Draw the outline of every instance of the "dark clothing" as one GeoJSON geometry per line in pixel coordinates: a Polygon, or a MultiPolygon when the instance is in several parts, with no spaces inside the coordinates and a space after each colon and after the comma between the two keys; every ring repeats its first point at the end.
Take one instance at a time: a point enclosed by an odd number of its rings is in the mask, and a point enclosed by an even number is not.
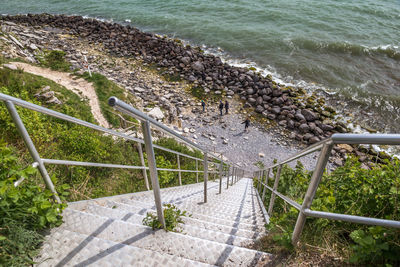
{"type": "Polygon", "coordinates": [[[227,100],[225,103],[225,108],[226,114],[228,114],[229,106],[229,104],[227,100]]]}
{"type": "Polygon", "coordinates": [[[204,112],[205,111],[205,107],[206,105],[204,101],[202,99],[201,103],[203,111],[204,112]]]}
{"type": "Polygon", "coordinates": [[[246,119],[242,124],[244,123],[245,125],[245,130],[247,130],[250,124],[250,120],[248,119],[246,119]]]}
{"type": "Polygon", "coordinates": [[[223,115],[223,111],[224,105],[221,100],[219,106],[220,113],[221,117],[223,115]]]}

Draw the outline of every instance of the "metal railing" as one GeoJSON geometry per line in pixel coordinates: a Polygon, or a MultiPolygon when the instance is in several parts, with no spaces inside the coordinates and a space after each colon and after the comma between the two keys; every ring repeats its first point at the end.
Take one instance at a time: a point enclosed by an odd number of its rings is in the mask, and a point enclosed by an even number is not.
{"type": "Polygon", "coordinates": [[[318,187],[320,183],[326,166],[334,144],[343,144],[400,145],[400,134],[333,134],[331,137],[313,145],[299,152],[285,160],[263,169],[255,172],[254,176],[258,181],[258,193],[262,188],[261,195],[261,205],[263,205],[267,188],[271,193],[271,195],[267,214],[272,215],[276,195],[291,206],[297,209],[299,213],[292,236],[292,244],[297,246],[299,238],[304,227],[307,216],[312,217],[329,219],[334,220],[338,220],[356,223],[389,227],[400,228],[400,221],[373,218],[369,217],[351,215],[311,210],[311,206],[318,187]],[[307,190],[304,198],[302,204],[299,203],[277,191],[279,183],[282,166],[285,164],[317,151],[321,150],[307,190]],[[268,180],[273,168],[277,168],[273,187],[268,186],[268,180]]]}
{"type": "MultiPolygon", "coordinates": [[[[53,110],[4,94],[0,93],[0,100],[4,102],[15,124],[18,131],[22,137],[28,150],[34,161],[34,166],[38,168],[40,173],[43,178],[47,188],[53,193],[53,197],[57,202],[61,202],[44,164],[64,165],[93,167],[130,169],[137,170],[142,170],[147,191],[150,190],[150,186],[147,175],[147,170],[149,170],[152,188],[154,193],[158,219],[165,227],[158,175],[158,171],[167,171],[178,172],[179,185],[182,185],[181,173],[196,173],[196,182],[199,182],[199,173],[203,173],[204,181],[204,202],[207,202],[207,192],[208,174],[213,173],[219,176],[219,191],[221,194],[222,186],[222,181],[224,174],[224,166],[227,167],[227,188],[235,183],[242,177],[244,172],[235,164],[225,162],[222,157],[222,154],[219,156],[194,143],[166,126],[120,100],[114,97],[109,98],[109,104],[122,112],[139,120],[142,126],[143,140],[139,138],[133,137],[117,131],[99,126],[53,110]],[[66,121],[83,126],[129,141],[136,141],[141,164],[140,166],[89,162],[41,158],[26,129],[19,115],[15,105],[51,116],[66,121]],[[191,147],[202,152],[204,158],[198,158],[157,145],[153,144],[151,132],[151,126],[156,128],[191,147]],[[154,149],[157,149],[177,155],[177,161],[178,169],[174,169],[158,168],[156,164],[154,149]],[[196,161],[196,170],[187,170],[181,169],[181,157],[185,157],[196,161]],[[147,156],[148,166],[145,165],[142,146],[144,144],[147,156]],[[202,162],[204,166],[203,170],[199,170],[199,162],[202,162]],[[208,161],[210,157],[214,162],[208,161]]],[[[16,186],[22,182],[21,180],[16,186]]]]}

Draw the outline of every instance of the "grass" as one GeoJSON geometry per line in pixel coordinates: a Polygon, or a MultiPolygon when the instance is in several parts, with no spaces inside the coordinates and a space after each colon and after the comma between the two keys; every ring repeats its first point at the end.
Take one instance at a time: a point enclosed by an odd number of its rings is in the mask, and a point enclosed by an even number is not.
{"type": "MultiPolygon", "coordinates": [[[[87,72],[83,74],[83,78],[90,82],[92,82],[96,91],[96,93],[99,99],[101,111],[107,120],[112,126],[117,127],[121,127],[121,121],[119,117],[115,115],[116,111],[108,105],[108,100],[112,95],[123,101],[129,104],[134,106],[135,100],[133,96],[129,94],[123,89],[114,83],[110,81],[104,76],[100,74],[96,73],[92,73],[92,78],[87,72]]],[[[137,122],[138,121],[129,116],[123,115],[126,120],[133,122],[137,122]]]]}

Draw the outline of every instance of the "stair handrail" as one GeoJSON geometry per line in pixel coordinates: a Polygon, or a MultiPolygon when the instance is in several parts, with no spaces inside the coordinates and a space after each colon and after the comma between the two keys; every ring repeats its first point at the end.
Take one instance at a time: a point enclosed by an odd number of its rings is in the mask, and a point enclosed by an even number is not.
{"type": "Polygon", "coordinates": [[[400,221],[373,218],[371,217],[359,216],[320,211],[311,210],[311,205],[325,169],[334,144],[359,144],[382,145],[400,145],[400,134],[333,134],[331,137],[314,144],[284,160],[267,167],[254,172],[254,177],[258,180],[257,195],[261,189],[260,205],[264,205],[263,202],[265,198],[266,188],[271,192],[271,196],[267,214],[272,215],[275,198],[276,195],[293,207],[300,211],[299,213],[294,230],[292,234],[292,244],[297,246],[302,231],[304,227],[307,216],[312,217],[336,220],[372,225],[376,225],[388,227],[400,228],[400,221]],[[305,156],[319,150],[321,150],[305,196],[301,205],[289,197],[284,195],[277,191],[279,183],[281,169],[283,165],[290,162],[305,156]],[[271,170],[277,167],[273,188],[268,185],[268,181],[271,170]]]}
{"type": "MultiPolygon", "coordinates": [[[[8,95],[0,93],[0,101],[4,102],[14,123],[24,142],[47,187],[53,193],[53,197],[58,203],[62,203],[46,169],[45,164],[67,165],[93,167],[117,168],[130,169],[142,169],[147,190],[151,190],[147,178],[147,170],[154,174],[158,171],[174,171],[179,173],[179,179],[181,172],[194,172],[198,182],[198,173],[204,172],[204,202],[207,202],[207,187],[208,173],[215,173],[219,174],[220,180],[220,191],[222,186],[222,165],[232,168],[231,185],[243,177],[243,172],[239,172],[240,169],[238,165],[226,161],[209,151],[192,142],[184,137],[179,135],[164,125],[154,120],[142,112],[142,124],[144,131],[144,140],[76,118],[8,95]],[[127,140],[132,141],[137,143],[142,165],[140,166],[100,163],[77,161],[54,159],[46,159],[41,157],[36,149],[24,124],[20,117],[15,105],[25,108],[66,121],[86,127],[127,140]],[[185,143],[204,152],[204,158],[199,158],[166,148],[152,143],[150,131],[150,123],[155,125],[159,128],[179,138],[185,143]],[[178,163],[178,169],[157,168],[154,161],[152,166],[146,167],[144,161],[142,147],[144,143],[147,153],[148,146],[151,150],[150,153],[154,155],[154,148],[176,154],[178,163]],[[179,156],[187,157],[196,161],[196,170],[186,170],[180,169],[179,156]],[[220,162],[211,162],[220,168],[209,172],[208,156],[220,162]],[[198,162],[203,162],[204,166],[204,170],[198,170],[198,162]]],[[[164,227],[165,225],[161,204],[161,200],[159,197],[156,202],[158,218],[164,227]]],[[[155,182],[152,178],[153,191],[158,195],[160,190],[157,175],[155,182]]],[[[230,176],[228,174],[227,179],[227,184],[229,185],[230,176]]],[[[133,108],[140,115],[139,111],[133,108]]]]}

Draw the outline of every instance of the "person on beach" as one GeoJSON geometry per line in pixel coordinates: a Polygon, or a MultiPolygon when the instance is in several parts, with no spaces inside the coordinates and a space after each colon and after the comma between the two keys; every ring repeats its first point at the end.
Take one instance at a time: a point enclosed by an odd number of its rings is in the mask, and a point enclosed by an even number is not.
{"type": "Polygon", "coordinates": [[[205,110],[206,104],[204,100],[201,100],[201,104],[203,112],[205,112],[205,110]]]}
{"type": "Polygon", "coordinates": [[[228,114],[229,107],[229,103],[226,99],[225,104],[225,109],[226,113],[224,114],[228,114]]]}
{"type": "Polygon", "coordinates": [[[220,116],[223,116],[223,111],[224,105],[222,101],[223,100],[220,100],[219,107],[220,112],[220,116]]]}
{"type": "Polygon", "coordinates": [[[250,124],[250,120],[248,116],[245,121],[241,123],[246,125],[245,126],[244,132],[248,132],[249,130],[248,129],[250,124]]]}

